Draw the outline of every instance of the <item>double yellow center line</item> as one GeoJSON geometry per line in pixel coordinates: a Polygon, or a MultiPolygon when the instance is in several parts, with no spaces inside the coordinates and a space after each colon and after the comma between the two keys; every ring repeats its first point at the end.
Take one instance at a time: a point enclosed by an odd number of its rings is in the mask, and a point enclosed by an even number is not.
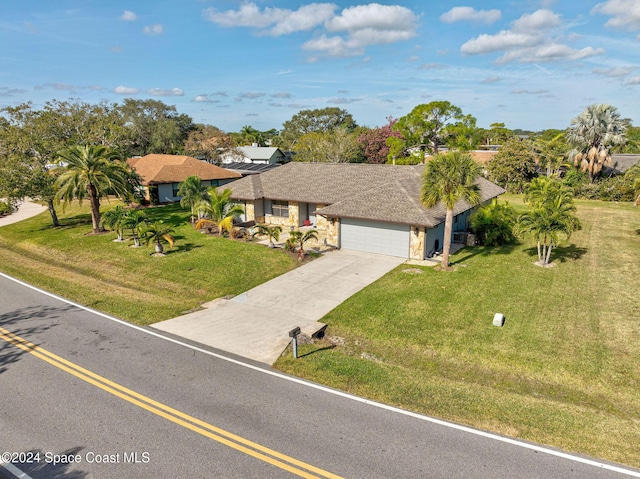
{"type": "Polygon", "coordinates": [[[128,402],[202,435],[241,452],[292,473],[300,477],[312,479],[323,478],[342,479],[336,475],[268,448],[219,428],[165,405],[111,381],[50,352],[0,327],[0,338],[30,354],[58,368],[128,402]]]}

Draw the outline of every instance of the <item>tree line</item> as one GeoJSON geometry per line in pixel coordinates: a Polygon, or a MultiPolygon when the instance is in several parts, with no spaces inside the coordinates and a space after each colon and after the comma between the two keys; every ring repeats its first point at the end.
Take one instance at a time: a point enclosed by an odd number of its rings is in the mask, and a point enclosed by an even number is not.
{"type": "MultiPolygon", "coordinates": [[[[502,123],[494,123],[487,129],[477,127],[476,119],[448,101],[436,101],[416,106],[409,114],[397,119],[389,117],[385,125],[374,128],[359,126],[347,110],[334,107],[300,111],[283,123],[281,130],[260,131],[247,125],[238,132],[227,133],[212,125],[196,124],[188,115],[178,113],[175,107],[156,100],[125,99],[122,104],[108,103],[90,104],[76,100],[47,102],[40,110],[29,103],[3,108],[0,112],[0,196],[11,200],[28,196],[48,204],[53,224],[57,224],[55,201],[59,185],[53,167],[62,152],[76,146],[100,146],[119,159],[152,153],[188,154],[216,164],[221,154],[242,145],[276,146],[292,152],[294,161],[415,164],[444,149],[464,151],[501,145],[498,154],[487,166],[485,174],[493,181],[513,192],[520,192],[541,171],[546,175],[564,175],[576,192],[583,191],[591,197],[608,196],[614,199],[626,199],[636,191],[632,187],[640,176],[639,168],[632,169],[626,180],[604,186],[598,181],[613,152],[639,152],[640,128],[633,127],[630,120],[621,118],[615,107],[593,104],[565,130],[547,130],[536,133],[509,129],[502,123]]],[[[124,181],[135,191],[136,175],[129,171],[124,181]]]]}

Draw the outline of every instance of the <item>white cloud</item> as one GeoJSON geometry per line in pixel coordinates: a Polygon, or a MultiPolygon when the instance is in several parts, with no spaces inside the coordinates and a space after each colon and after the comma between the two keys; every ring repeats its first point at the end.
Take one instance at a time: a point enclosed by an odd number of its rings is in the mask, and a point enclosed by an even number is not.
{"type": "Polygon", "coordinates": [[[522,94],[539,95],[544,94],[549,92],[550,91],[543,89],[533,90],[519,89],[515,89],[517,90],[513,90],[509,93],[516,94],[522,94]]]}
{"type": "Polygon", "coordinates": [[[497,76],[491,76],[493,77],[489,77],[482,80],[482,83],[487,84],[495,83],[500,81],[500,78],[497,76]]]}
{"type": "Polygon", "coordinates": [[[293,10],[268,7],[261,11],[255,3],[244,3],[237,11],[231,10],[220,12],[212,7],[203,12],[206,19],[220,26],[227,27],[247,27],[260,29],[264,33],[276,36],[302,31],[310,30],[321,24],[332,16],[334,11],[337,7],[333,4],[326,4],[314,3],[300,7],[298,10],[293,10]]]}
{"type": "Polygon", "coordinates": [[[117,94],[130,95],[134,94],[138,94],[140,91],[139,89],[130,87],[127,87],[123,85],[121,85],[112,90],[117,94]]]}
{"type": "Polygon", "coordinates": [[[120,19],[124,21],[131,22],[135,21],[137,20],[137,16],[134,12],[129,10],[125,10],[121,16],[120,19]]]}
{"type": "Polygon", "coordinates": [[[530,14],[524,14],[517,20],[512,23],[512,29],[513,31],[525,33],[531,30],[540,31],[546,31],[561,24],[561,20],[559,15],[549,10],[542,9],[530,14]]]}
{"type": "Polygon", "coordinates": [[[202,94],[204,95],[197,95],[192,101],[196,102],[211,103],[214,101],[210,99],[207,94],[202,94]]]}
{"type": "MultiPolygon", "coordinates": [[[[416,34],[418,17],[409,9],[398,5],[382,5],[374,3],[346,8],[336,15],[337,5],[330,3],[314,3],[292,10],[266,7],[262,10],[254,3],[246,3],[237,10],[230,10],[223,12],[210,8],[204,11],[205,18],[218,25],[226,27],[248,27],[258,29],[258,34],[277,36],[303,31],[308,31],[318,28],[318,35],[302,45],[303,50],[319,52],[325,55],[342,57],[360,55],[364,54],[365,48],[371,45],[388,44],[413,38],[416,34]]],[[[312,61],[317,61],[317,57],[313,57],[312,61]]]]}
{"type": "Polygon", "coordinates": [[[484,54],[516,47],[520,47],[533,45],[540,42],[539,36],[535,35],[504,30],[495,35],[483,34],[474,39],[468,41],[462,45],[461,49],[462,55],[469,55],[484,54]]]}
{"type": "Polygon", "coordinates": [[[615,67],[610,68],[595,68],[591,71],[594,73],[603,75],[611,77],[623,77],[629,75],[633,69],[626,67],[615,67]]]}
{"type": "Polygon", "coordinates": [[[606,26],[614,28],[620,28],[634,30],[640,29],[640,3],[636,0],[609,0],[598,4],[591,10],[591,13],[598,13],[612,17],[606,22],[606,26]]]}
{"type": "Polygon", "coordinates": [[[159,24],[155,24],[151,26],[146,26],[143,28],[143,32],[148,35],[152,35],[153,36],[162,34],[164,31],[163,25],[159,24]]]}
{"type": "Polygon", "coordinates": [[[474,8],[466,6],[461,6],[459,7],[455,7],[440,16],[440,20],[445,23],[453,23],[461,21],[469,21],[473,22],[491,24],[500,19],[501,17],[501,11],[496,9],[486,10],[475,10],[474,8]]]}
{"type": "Polygon", "coordinates": [[[591,47],[587,47],[580,49],[575,49],[563,44],[548,43],[540,46],[509,51],[496,61],[501,64],[516,61],[523,63],[533,63],[566,60],[578,60],[599,55],[606,53],[602,48],[595,49],[591,47]]]}
{"type": "Polygon", "coordinates": [[[604,53],[604,49],[588,47],[580,49],[575,49],[554,39],[552,34],[553,30],[563,25],[559,15],[549,10],[541,9],[529,14],[525,14],[511,23],[511,28],[492,35],[484,34],[468,41],[461,46],[461,54],[466,55],[476,55],[497,52],[506,52],[495,61],[503,64],[514,61],[526,63],[544,62],[562,60],[576,60],[604,53]]]}
{"type": "Polygon", "coordinates": [[[640,85],[640,76],[635,76],[631,78],[625,83],[635,85],[640,85]]]}
{"type": "Polygon", "coordinates": [[[181,88],[165,89],[154,88],[152,89],[147,90],[147,93],[154,96],[184,96],[184,92],[181,88]]]}

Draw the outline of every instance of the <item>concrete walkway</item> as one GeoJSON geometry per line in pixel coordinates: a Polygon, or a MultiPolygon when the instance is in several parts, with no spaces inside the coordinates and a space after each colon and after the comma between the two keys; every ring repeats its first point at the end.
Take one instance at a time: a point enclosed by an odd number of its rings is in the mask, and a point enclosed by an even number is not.
{"type": "Polygon", "coordinates": [[[33,202],[28,199],[26,199],[18,206],[18,210],[9,215],[4,216],[0,218],[0,227],[11,224],[16,223],[23,220],[37,215],[47,210],[47,207],[33,202]]]}
{"type": "Polygon", "coordinates": [[[290,342],[288,332],[296,326],[309,334],[319,327],[317,321],[345,300],[405,261],[401,258],[346,250],[331,251],[315,260],[235,297],[230,300],[219,299],[203,305],[205,309],[155,324],[153,327],[188,339],[270,365],[274,363],[290,342]]]}

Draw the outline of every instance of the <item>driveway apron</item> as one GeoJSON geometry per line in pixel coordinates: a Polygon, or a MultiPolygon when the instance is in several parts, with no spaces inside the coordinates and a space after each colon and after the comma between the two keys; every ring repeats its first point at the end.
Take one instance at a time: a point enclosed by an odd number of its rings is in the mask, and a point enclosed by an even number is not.
{"type": "Polygon", "coordinates": [[[231,353],[271,365],[275,362],[290,342],[289,331],[296,327],[309,334],[320,327],[318,320],[348,298],[404,262],[403,258],[346,250],[340,250],[327,253],[317,259],[237,296],[229,300],[219,299],[203,305],[204,309],[152,325],[157,329],[231,353]]]}

